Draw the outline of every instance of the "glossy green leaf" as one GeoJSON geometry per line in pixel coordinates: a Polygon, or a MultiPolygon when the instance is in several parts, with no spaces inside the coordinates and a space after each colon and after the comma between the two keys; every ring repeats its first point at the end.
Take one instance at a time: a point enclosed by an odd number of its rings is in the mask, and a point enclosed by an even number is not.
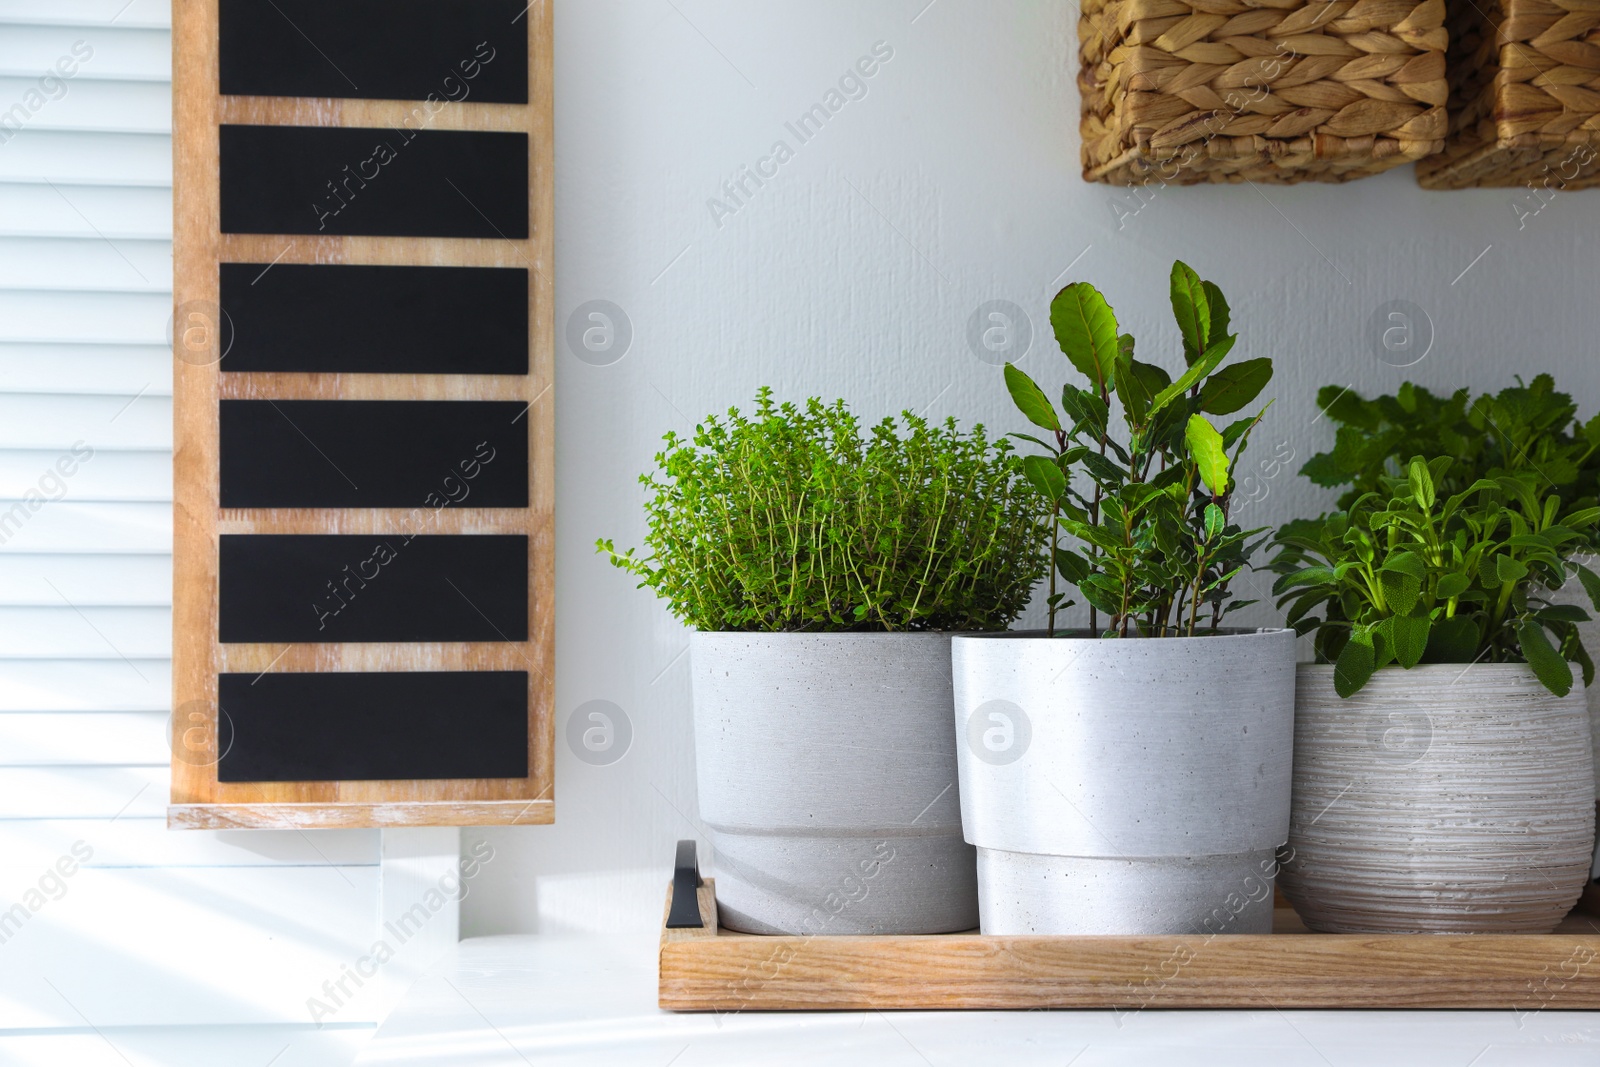
{"type": "Polygon", "coordinates": [[[1090,453],[1082,457],[1081,463],[1093,479],[1105,485],[1119,484],[1127,480],[1127,472],[1109,459],[1096,453],[1090,453]]]}
{"type": "Polygon", "coordinates": [[[1211,331],[1211,320],[1209,300],[1199,275],[1181,261],[1174,261],[1171,273],[1171,300],[1173,311],[1182,335],[1186,363],[1193,364],[1206,349],[1211,331]]]}
{"type": "Polygon", "coordinates": [[[1046,396],[1029,375],[1007,362],[1004,369],[1005,382],[1015,405],[1030,422],[1044,429],[1060,432],[1061,426],[1058,415],[1046,396]]]}
{"type": "Polygon", "coordinates": [[[1219,339],[1228,333],[1231,313],[1227,302],[1219,287],[1209,281],[1202,281],[1202,286],[1207,298],[1210,318],[1210,323],[1205,344],[1201,347],[1207,347],[1213,341],[1219,339]]]}
{"type": "Polygon", "coordinates": [[[1166,370],[1158,366],[1130,359],[1129,364],[1131,370],[1135,376],[1142,384],[1147,392],[1153,397],[1171,384],[1171,377],[1166,370]]]}
{"type": "Polygon", "coordinates": [[[1142,380],[1133,372],[1128,359],[1120,358],[1114,364],[1113,374],[1116,393],[1121,403],[1130,426],[1142,427],[1153,395],[1147,390],[1142,380]]]}
{"type": "Polygon", "coordinates": [[[1265,412],[1265,407],[1262,412],[1253,417],[1248,417],[1230,422],[1222,431],[1224,447],[1231,449],[1243,437],[1249,433],[1265,412]]]}
{"type": "Polygon", "coordinates": [[[1218,415],[1226,415],[1240,410],[1256,398],[1273,377],[1272,360],[1265,358],[1257,358],[1240,362],[1220,369],[1207,380],[1200,394],[1201,410],[1218,415]]]}
{"type": "Polygon", "coordinates": [[[1115,581],[1104,575],[1092,574],[1077,583],[1079,590],[1089,603],[1103,612],[1114,613],[1119,610],[1118,596],[1121,590],[1115,581]]]}
{"type": "Polygon", "coordinates": [[[1184,394],[1213,371],[1226,357],[1236,341],[1235,337],[1229,336],[1220,339],[1189,367],[1169,386],[1156,395],[1151,406],[1152,415],[1162,410],[1165,406],[1184,394]]]}
{"type": "Polygon", "coordinates": [[[1066,477],[1053,459],[1038,455],[1030,455],[1023,458],[1023,471],[1029,482],[1043,495],[1052,502],[1060,500],[1067,490],[1067,481],[1066,477]]]}
{"type": "Polygon", "coordinates": [[[1209,421],[1199,414],[1191,415],[1187,425],[1185,435],[1186,442],[1198,468],[1200,476],[1206,487],[1214,497],[1220,497],[1228,491],[1229,460],[1222,442],[1222,436],[1209,421]]]}
{"type": "Polygon", "coordinates": [[[1075,585],[1081,582],[1091,572],[1091,566],[1088,560],[1078,553],[1069,549],[1057,548],[1055,554],[1055,560],[1057,569],[1065,580],[1075,585]]]}
{"type": "Polygon", "coordinates": [[[1061,290],[1051,303],[1050,319],[1058,344],[1069,360],[1103,394],[1110,388],[1120,346],[1117,322],[1113,310],[1099,291],[1089,283],[1077,282],[1061,290]]]}
{"type": "Polygon", "coordinates": [[[1205,508],[1203,518],[1204,524],[1205,538],[1208,543],[1216,541],[1222,534],[1226,526],[1226,516],[1222,508],[1214,503],[1208,503],[1205,508]]]}

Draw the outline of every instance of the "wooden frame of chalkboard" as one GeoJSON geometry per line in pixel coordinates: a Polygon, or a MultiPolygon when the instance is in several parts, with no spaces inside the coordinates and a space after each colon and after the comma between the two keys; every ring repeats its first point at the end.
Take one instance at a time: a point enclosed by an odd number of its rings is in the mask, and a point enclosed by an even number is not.
{"type": "MultiPolygon", "coordinates": [[[[539,0],[516,15],[526,26],[471,51],[420,101],[369,98],[432,83],[409,71],[335,98],[223,95],[219,68],[221,0],[176,0],[173,12],[174,188],[174,595],[171,828],[235,828],[538,824],[553,821],[553,376],[551,2],[539,0]],[[278,194],[228,159],[223,127],[365,131],[374,148],[328,176],[326,195],[278,233],[245,232],[286,216],[282,202],[253,207],[239,198],[278,194]],[[441,269],[497,268],[449,351],[452,318],[435,307],[412,327],[389,319],[431,286],[458,294],[476,284],[441,269]],[[527,104],[502,85],[473,96],[470,83],[506,44],[526,38],[527,104]],[[346,476],[391,453],[414,465],[428,453],[452,459],[438,470],[439,487],[410,502],[427,477],[374,477],[363,488],[346,476]],[[527,141],[527,237],[504,195],[506,136],[527,141]],[[290,463],[320,455],[338,474],[307,469],[305,497],[255,449],[277,449],[296,434],[305,441],[290,463]],[[236,329],[230,305],[266,324],[246,359],[227,364],[236,329]],[[442,134],[496,134],[492,153],[437,151],[442,134]],[[494,426],[463,444],[461,418],[436,402],[459,402],[494,426]],[[395,438],[406,419],[370,402],[410,402],[421,431],[395,438]],[[497,573],[526,583],[526,626],[507,622],[525,601],[521,590],[492,590],[497,573]],[[419,613],[412,627],[358,613],[369,605],[419,613]],[[486,611],[433,610],[448,593],[439,580],[486,611]],[[389,177],[419,218],[400,218],[380,186],[389,177]],[[296,277],[246,293],[253,278],[290,264],[296,277]],[[461,211],[462,190],[492,189],[495,204],[461,211]],[[334,265],[415,268],[409,272],[337,272],[334,265]],[[450,170],[494,157],[493,173],[450,170]],[[368,329],[346,358],[334,345],[368,329]],[[526,275],[526,308],[507,281],[526,275]],[[528,346],[524,366],[514,336],[525,322],[528,346]],[[284,417],[284,428],[258,417],[266,404],[284,417]],[[520,725],[521,679],[526,678],[526,732],[520,725]],[[312,265],[330,267],[325,293],[312,265]],[[526,472],[527,494],[505,479],[526,472]],[[350,321],[327,319],[348,306],[350,321]]],[[[260,62],[229,80],[234,91],[282,92],[260,62]]],[[[317,72],[302,54],[298,84],[337,87],[349,72],[317,72]]],[[[353,141],[314,133],[305,140],[337,156],[353,141]]],[[[283,181],[302,197],[308,168],[285,167],[283,181]]],[[[392,54],[438,56],[433,43],[417,39],[392,54]]],[[[284,138],[232,137],[255,152],[284,138]]],[[[374,30],[416,35],[415,26],[374,30]]]]}

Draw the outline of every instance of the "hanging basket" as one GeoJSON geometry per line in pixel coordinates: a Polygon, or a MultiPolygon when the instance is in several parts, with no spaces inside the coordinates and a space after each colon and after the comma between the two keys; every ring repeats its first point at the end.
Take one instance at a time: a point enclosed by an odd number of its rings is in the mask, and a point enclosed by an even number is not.
{"type": "Polygon", "coordinates": [[[1079,25],[1082,153],[1085,180],[1118,184],[1236,182],[1344,181],[1376,173],[1442,150],[1446,131],[1445,0],[1083,0],[1079,25]]]}
{"type": "Polygon", "coordinates": [[[1600,184],[1600,5],[1593,0],[1450,0],[1449,19],[1450,134],[1443,154],[1418,164],[1418,180],[1424,187],[1437,189],[1533,185],[1554,190],[1600,184]]]}

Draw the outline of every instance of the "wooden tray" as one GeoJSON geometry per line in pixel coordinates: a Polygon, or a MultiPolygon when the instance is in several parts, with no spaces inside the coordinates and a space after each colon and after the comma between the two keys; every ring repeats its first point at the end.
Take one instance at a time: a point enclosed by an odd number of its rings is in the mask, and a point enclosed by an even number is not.
{"type": "Polygon", "coordinates": [[[1126,1014],[1146,1008],[1401,1008],[1510,1009],[1524,1016],[1543,1010],[1600,1009],[1600,895],[1593,884],[1556,933],[1545,935],[1343,935],[1308,933],[1292,910],[1279,908],[1272,935],[1029,937],[988,937],[975,933],[906,936],[755,936],[718,929],[714,881],[697,877],[692,842],[684,842],[668,897],[659,955],[659,1005],[675,1011],[1110,1008],[1126,1014]],[[687,905],[692,896],[698,909],[672,908],[675,894],[687,905]]]}

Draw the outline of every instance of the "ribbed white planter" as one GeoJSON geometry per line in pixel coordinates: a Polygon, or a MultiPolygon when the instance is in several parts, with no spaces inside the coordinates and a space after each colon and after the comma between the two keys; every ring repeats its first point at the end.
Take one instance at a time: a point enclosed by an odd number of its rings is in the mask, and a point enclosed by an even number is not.
{"type": "Polygon", "coordinates": [[[936,933],[970,929],[978,925],[974,852],[962,838],[951,706],[950,636],[946,634],[696,633],[690,638],[700,816],[711,832],[720,920],[728,928],[755,933],[832,934],[936,933]]]}
{"type": "Polygon", "coordinates": [[[963,823],[968,840],[977,846],[981,926],[984,934],[1061,934],[1264,933],[1270,931],[1276,848],[1287,838],[1293,723],[1295,637],[1288,629],[1201,637],[1151,639],[1047,638],[1041,634],[957,635],[952,642],[963,823]]]}
{"type": "Polygon", "coordinates": [[[1310,929],[1332,932],[1549,932],[1576,902],[1588,877],[1595,832],[1594,769],[1587,704],[1581,685],[1564,697],[1553,696],[1523,664],[1440,665],[1381,669],[1356,696],[1342,701],[1334,692],[1332,666],[1301,665],[1298,673],[1293,811],[1283,890],[1310,929]]]}

